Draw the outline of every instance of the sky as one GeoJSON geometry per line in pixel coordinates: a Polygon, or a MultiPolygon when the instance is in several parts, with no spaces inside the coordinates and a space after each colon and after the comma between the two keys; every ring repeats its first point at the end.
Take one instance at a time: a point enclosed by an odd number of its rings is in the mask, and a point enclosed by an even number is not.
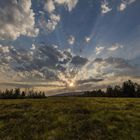
{"type": "Polygon", "coordinates": [[[0,89],[18,87],[26,89],[27,88],[46,91],[48,94],[61,92],[72,91],[90,90],[94,88],[104,88],[110,85],[119,84],[124,81],[130,79],[140,83],[140,5],[140,0],[0,0],[0,89]]]}

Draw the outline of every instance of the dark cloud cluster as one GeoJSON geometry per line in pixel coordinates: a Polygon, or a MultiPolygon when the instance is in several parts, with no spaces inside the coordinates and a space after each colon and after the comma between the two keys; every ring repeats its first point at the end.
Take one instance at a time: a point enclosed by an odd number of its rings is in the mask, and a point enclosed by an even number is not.
{"type": "Polygon", "coordinates": [[[77,69],[81,67],[87,63],[88,61],[87,59],[82,57],[73,55],[69,50],[65,50],[63,51],[53,46],[46,45],[43,45],[39,46],[35,46],[33,47],[29,50],[22,50],[18,49],[18,50],[11,46],[9,47],[5,46],[1,46],[0,49],[1,52],[0,61],[1,59],[0,63],[1,67],[5,67],[8,69],[10,69],[20,76],[22,75],[22,78],[25,79],[31,79],[50,80],[60,80],[58,76],[58,73],[62,73],[65,75],[70,75],[70,72],[74,74],[74,71],[76,74],[77,69]],[[68,69],[70,68],[71,70],[69,71],[68,69]]]}
{"type": "Polygon", "coordinates": [[[131,62],[122,58],[109,57],[107,58],[96,58],[93,63],[98,64],[98,68],[99,72],[102,68],[102,71],[103,75],[107,75],[111,73],[113,73],[115,75],[130,75],[128,76],[132,75],[139,74],[140,67],[137,66],[131,63],[129,63],[131,62]]]}
{"type": "Polygon", "coordinates": [[[110,65],[116,68],[122,68],[120,69],[125,68],[131,68],[132,67],[126,60],[122,58],[109,57],[104,59],[102,58],[97,58],[93,61],[96,63],[106,63],[106,65],[110,65]]]}
{"type": "Polygon", "coordinates": [[[92,83],[90,84],[103,81],[105,79],[98,79],[90,78],[88,79],[82,80],[78,80],[77,83],[79,85],[85,84],[89,84],[92,83]]]}

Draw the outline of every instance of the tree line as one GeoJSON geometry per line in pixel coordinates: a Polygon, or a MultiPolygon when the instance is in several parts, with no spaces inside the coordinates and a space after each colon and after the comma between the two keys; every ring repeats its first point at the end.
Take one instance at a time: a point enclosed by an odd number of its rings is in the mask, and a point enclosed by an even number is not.
{"type": "MultiPolygon", "coordinates": [[[[137,83],[132,82],[134,81],[129,80],[124,82],[123,83],[121,86],[117,85],[113,86],[108,86],[106,90],[106,91],[101,90],[101,89],[90,91],[85,91],[84,94],[83,94],[79,96],[86,97],[140,97],[140,85],[137,83]]],[[[44,92],[40,92],[32,90],[28,91],[29,92],[22,91],[18,88],[14,89],[7,89],[4,91],[0,91],[0,99],[38,99],[45,98],[47,97],[44,92]]]]}
{"type": "Polygon", "coordinates": [[[85,93],[81,96],[90,97],[140,97],[140,85],[130,80],[127,81],[123,82],[122,86],[117,85],[115,86],[108,86],[106,90],[106,91],[101,90],[101,89],[90,91],[83,92],[85,93]]]}
{"type": "Polygon", "coordinates": [[[28,93],[24,91],[22,91],[18,88],[14,89],[7,89],[4,91],[0,91],[0,99],[35,99],[42,98],[46,98],[46,97],[45,93],[40,91],[41,92],[34,91],[32,90],[28,91],[28,93]]]}

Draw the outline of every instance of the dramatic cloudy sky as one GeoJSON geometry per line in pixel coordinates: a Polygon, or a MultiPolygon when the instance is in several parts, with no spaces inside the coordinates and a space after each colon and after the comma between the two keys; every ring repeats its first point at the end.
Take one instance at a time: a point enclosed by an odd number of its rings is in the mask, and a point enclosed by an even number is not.
{"type": "Polygon", "coordinates": [[[49,93],[53,93],[72,90],[84,90],[96,88],[105,88],[107,85],[118,84],[127,79],[132,79],[138,82],[140,81],[140,0],[0,0],[0,88],[20,87],[25,88],[31,88],[39,90],[44,90],[49,93]]]}

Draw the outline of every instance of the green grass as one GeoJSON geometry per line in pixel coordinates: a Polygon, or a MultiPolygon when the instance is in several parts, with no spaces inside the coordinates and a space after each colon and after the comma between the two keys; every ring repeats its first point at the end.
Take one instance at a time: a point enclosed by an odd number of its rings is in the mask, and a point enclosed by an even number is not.
{"type": "Polygon", "coordinates": [[[0,140],[140,140],[140,99],[131,99],[99,98],[80,98],[76,97],[74,98],[70,97],[66,98],[56,97],[52,98],[32,100],[0,100],[0,140]]]}

